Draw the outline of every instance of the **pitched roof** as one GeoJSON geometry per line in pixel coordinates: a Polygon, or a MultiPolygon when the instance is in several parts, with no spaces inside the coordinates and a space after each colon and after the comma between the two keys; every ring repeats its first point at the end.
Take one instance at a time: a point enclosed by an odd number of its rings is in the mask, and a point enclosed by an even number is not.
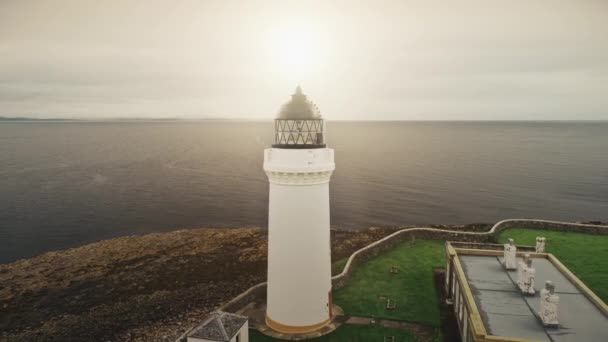
{"type": "Polygon", "coordinates": [[[195,329],[188,336],[190,337],[225,342],[230,341],[238,332],[248,319],[247,317],[225,312],[216,311],[209,314],[200,326],[195,329]]]}

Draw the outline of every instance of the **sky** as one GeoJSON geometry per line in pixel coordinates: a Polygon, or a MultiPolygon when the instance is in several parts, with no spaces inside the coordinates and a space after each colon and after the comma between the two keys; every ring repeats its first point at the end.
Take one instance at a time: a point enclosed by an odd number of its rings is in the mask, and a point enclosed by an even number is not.
{"type": "Polygon", "coordinates": [[[422,1],[318,1],[90,0],[0,0],[0,116],[24,116],[42,118],[132,118],[139,117],[272,119],[286,100],[298,83],[318,106],[325,118],[332,120],[608,120],[608,0],[422,1]]]}

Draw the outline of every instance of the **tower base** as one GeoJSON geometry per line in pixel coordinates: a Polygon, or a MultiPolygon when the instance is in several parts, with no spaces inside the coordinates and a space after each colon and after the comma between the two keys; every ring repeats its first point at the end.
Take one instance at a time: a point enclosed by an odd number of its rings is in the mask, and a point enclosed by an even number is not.
{"type": "Polygon", "coordinates": [[[328,324],[332,321],[332,317],[322,322],[316,324],[305,326],[292,326],[283,324],[273,320],[266,314],[265,321],[267,326],[276,331],[281,333],[290,334],[302,334],[312,332],[320,329],[324,326],[328,324]]]}
{"type": "Polygon", "coordinates": [[[330,319],[324,322],[314,325],[314,329],[310,330],[313,326],[303,327],[296,327],[286,326],[280,323],[272,321],[272,319],[264,315],[264,320],[255,322],[252,327],[260,332],[260,333],[273,338],[284,340],[305,340],[319,337],[330,333],[334,331],[344,323],[346,319],[342,309],[334,304],[332,309],[334,316],[330,319]],[[303,331],[302,328],[308,328],[307,331],[303,331]],[[281,329],[285,327],[288,329],[281,329]]]}

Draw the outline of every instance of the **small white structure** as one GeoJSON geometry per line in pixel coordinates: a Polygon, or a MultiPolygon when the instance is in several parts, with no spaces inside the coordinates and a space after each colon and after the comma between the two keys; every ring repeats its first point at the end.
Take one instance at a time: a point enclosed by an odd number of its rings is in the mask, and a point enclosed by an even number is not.
{"type": "Polygon", "coordinates": [[[545,251],[545,246],[546,238],[544,237],[536,237],[536,242],[535,251],[538,253],[544,253],[545,251]]]}
{"type": "Polygon", "coordinates": [[[518,262],[517,273],[517,285],[519,286],[523,281],[523,271],[527,264],[527,262],[530,257],[530,255],[526,253],[521,261],[518,262]]]}
{"type": "Polygon", "coordinates": [[[520,262],[520,267],[517,272],[522,276],[518,281],[518,285],[521,292],[526,295],[535,295],[534,282],[536,270],[532,266],[532,260],[528,254],[525,254],[525,263],[520,262]]]}
{"type": "Polygon", "coordinates": [[[325,124],[316,106],[306,98],[298,86],[290,101],[283,106],[275,123],[275,137],[273,147],[265,150],[264,159],[264,168],[269,181],[268,256],[268,274],[266,324],[274,330],[285,333],[304,333],[316,330],[329,323],[332,317],[329,181],[334,169],[334,151],[325,146],[325,124]]]}
{"type": "Polygon", "coordinates": [[[508,238],[508,243],[504,245],[504,267],[508,270],[514,270],[517,268],[516,257],[517,248],[514,244],[514,240],[510,238],[509,240],[508,238]]]}
{"type": "Polygon", "coordinates": [[[551,327],[555,327],[559,326],[558,318],[559,302],[559,296],[555,292],[555,285],[550,281],[545,282],[545,288],[540,291],[540,309],[538,313],[543,325],[551,327]]]}
{"type": "Polygon", "coordinates": [[[208,315],[200,325],[187,334],[187,342],[249,342],[248,329],[248,318],[246,317],[226,312],[216,311],[208,315]]]}

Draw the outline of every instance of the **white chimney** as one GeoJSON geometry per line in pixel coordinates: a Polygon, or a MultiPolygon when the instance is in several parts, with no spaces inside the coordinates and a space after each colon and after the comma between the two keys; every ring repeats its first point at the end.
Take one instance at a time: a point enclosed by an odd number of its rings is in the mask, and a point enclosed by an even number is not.
{"type": "Polygon", "coordinates": [[[536,244],[535,249],[537,253],[544,253],[545,251],[545,241],[546,241],[545,237],[536,237],[536,244]]]}
{"type": "Polygon", "coordinates": [[[518,285],[522,294],[527,295],[533,296],[535,293],[534,285],[535,273],[536,273],[535,268],[532,267],[532,260],[529,254],[524,255],[524,262],[520,262],[520,269],[518,269],[518,273],[521,277],[518,281],[518,285]]]}
{"type": "Polygon", "coordinates": [[[508,243],[504,245],[504,267],[508,270],[513,270],[517,269],[516,258],[516,253],[517,249],[515,245],[514,244],[514,240],[510,238],[509,240],[508,238],[508,243]]]}
{"type": "Polygon", "coordinates": [[[559,300],[559,296],[555,292],[555,285],[550,281],[546,281],[545,288],[540,291],[540,310],[538,313],[543,325],[550,327],[555,327],[559,326],[558,318],[559,300]]]}

